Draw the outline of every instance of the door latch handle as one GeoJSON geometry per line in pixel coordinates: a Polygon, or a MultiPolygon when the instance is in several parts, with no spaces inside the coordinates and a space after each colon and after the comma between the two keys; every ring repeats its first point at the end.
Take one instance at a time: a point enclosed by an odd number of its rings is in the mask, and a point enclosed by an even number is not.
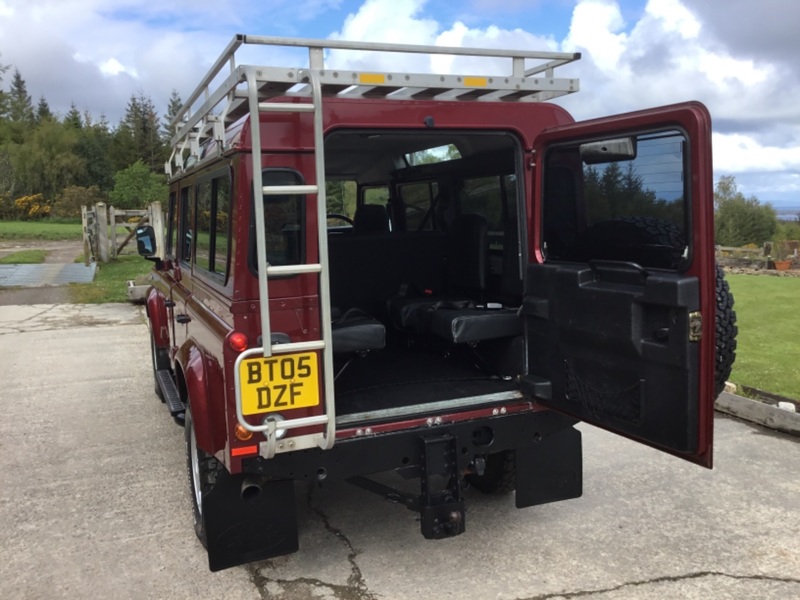
{"type": "Polygon", "coordinates": [[[192,318],[185,314],[178,314],[180,315],[176,315],[176,321],[180,324],[186,324],[190,322],[192,318]]]}

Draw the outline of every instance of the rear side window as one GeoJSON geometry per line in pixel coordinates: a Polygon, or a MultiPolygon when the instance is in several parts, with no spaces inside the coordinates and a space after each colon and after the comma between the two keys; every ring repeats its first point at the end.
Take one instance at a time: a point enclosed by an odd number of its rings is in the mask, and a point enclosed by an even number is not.
{"type": "Polygon", "coordinates": [[[646,267],[682,269],[688,265],[689,255],[688,217],[689,213],[688,182],[685,135],[678,130],[637,135],[629,138],[563,146],[550,150],[546,158],[543,196],[543,250],[548,259],[576,261],[588,261],[594,259],[634,262],[646,267]]]}
{"type": "MultiPolygon", "coordinates": [[[[301,195],[279,195],[277,196],[264,196],[265,238],[268,263],[274,265],[283,265],[302,264],[305,260],[305,211],[306,197],[301,195]]],[[[305,182],[299,172],[289,169],[269,168],[262,171],[262,181],[265,186],[301,185],[305,182]]],[[[250,245],[251,267],[255,272],[257,266],[255,223],[254,217],[251,221],[251,241],[250,245]]]]}
{"type": "Polygon", "coordinates": [[[180,192],[179,226],[180,254],[179,258],[181,262],[188,264],[191,260],[192,242],[194,236],[192,228],[193,222],[192,210],[193,206],[190,200],[191,192],[191,188],[187,187],[183,187],[180,192]]]}
{"type": "Polygon", "coordinates": [[[196,230],[195,267],[210,274],[220,280],[224,281],[228,273],[229,257],[229,232],[231,203],[230,194],[230,178],[227,168],[222,174],[217,173],[199,182],[196,189],[196,230]]]}
{"type": "Polygon", "coordinates": [[[175,252],[177,235],[178,223],[177,218],[178,214],[177,207],[177,195],[175,191],[169,193],[169,201],[167,221],[167,230],[165,256],[175,256],[175,252]]]}
{"type": "Polygon", "coordinates": [[[405,227],[407,231],[430,230],[434,228],[434,220],[429,216],[433,205],[437,202],[438,186],[437,182],[417,182],[398,185],[398,193],[401,200],[405,216],[405,227]]]}

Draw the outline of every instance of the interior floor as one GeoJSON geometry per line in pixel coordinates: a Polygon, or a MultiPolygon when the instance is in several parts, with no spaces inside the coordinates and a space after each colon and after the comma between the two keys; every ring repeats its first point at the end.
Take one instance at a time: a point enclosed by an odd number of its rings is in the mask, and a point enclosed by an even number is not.
{"type": "Polygon", "coordinates": [[[451,348],[447,350],[418,343],[409,345],[399,340],[382,350],[357,357],[345,365],[338,365],[340,371],[335,383],[337,412],[339,416],[388,410],[435,402],[507,392],[517,389],[516,381],[491,374],[475,351],[468,347],[451,348]]]}

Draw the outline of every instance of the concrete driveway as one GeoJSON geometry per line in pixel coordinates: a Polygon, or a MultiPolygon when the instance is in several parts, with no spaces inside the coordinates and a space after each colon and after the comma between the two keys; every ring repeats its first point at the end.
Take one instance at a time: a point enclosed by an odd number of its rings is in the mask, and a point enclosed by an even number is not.
{"type": "Polygon", "coordinates": [[[797,439],[720,416],[716,422],[716,468],[710,472],[589,427],[583,427],[585,463],[584,495],[581,499],[522,510],[515,509],[511,497],[493,498],[470,492],[467,533],[449,540],[427,541],[421,537],[414,513],[347,484],[297,488],[301,549],[298,554],[214,574],[207,571],[205,554],[192,529],[182,430],[174,425],[152,391],[147,331],[140,306],[33,305],[0,307],[0,569],[0,598],[140,598],[513,599],[587,598],[604,600],[684,598],[777,599],[800,598],[800,454],[797,439]]]}

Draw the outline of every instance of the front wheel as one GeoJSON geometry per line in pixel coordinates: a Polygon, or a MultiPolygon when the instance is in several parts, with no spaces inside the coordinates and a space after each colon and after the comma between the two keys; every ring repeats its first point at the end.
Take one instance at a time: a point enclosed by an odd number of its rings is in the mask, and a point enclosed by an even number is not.
{"type": "Polygon", "coordinates": [[[196,535],[202,544],[207,548],[207,539],[203,515],[203,499],[213,488],[217,478],[223,468],[219,461],[205,452],[197,446],[196,436],[191,411],[188,407],[185,414],[185,432],[187,463],[187,467],[192,498],[194,525],[196,535]]]}

